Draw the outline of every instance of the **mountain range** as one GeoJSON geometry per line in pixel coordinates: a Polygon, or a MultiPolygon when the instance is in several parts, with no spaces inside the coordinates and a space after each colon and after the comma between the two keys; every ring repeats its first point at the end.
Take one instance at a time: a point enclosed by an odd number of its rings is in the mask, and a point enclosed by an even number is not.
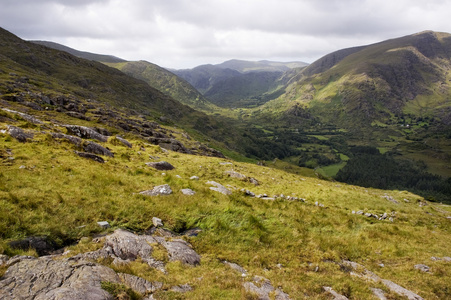
{"type": "MultiPolygon", "coordinates": [[[[100,62],[106,57],[78,52],[73,54],[24,40],[0,28],[0,299],[301,299],[449,299],[451,275],[451,205],[449,100],[450,34],[426,32],[329,54],[308,66],[273,71],[207,67],[204,76],[218,79],[214,88],[218,106],[212,103],[206,94],[172,72],[148,62],[100,62]],[[241,90],[222,104],[220,95],[226,96],[233,85],[241,90]],[[223,89],[216,74],[224,74],[223,89]],[[251,85],[248,93],[239,78],[251,85]]],[[[239,62],[248,67],[256,64],[239,62]]]]}

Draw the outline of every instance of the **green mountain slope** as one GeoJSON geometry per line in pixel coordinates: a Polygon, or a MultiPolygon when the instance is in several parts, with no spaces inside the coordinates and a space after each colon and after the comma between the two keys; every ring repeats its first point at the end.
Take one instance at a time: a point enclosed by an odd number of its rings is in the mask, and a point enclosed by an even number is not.
{"type": "Polygon", "coordinates": [[[91,53],[89,52],[76,50],[72,48],[53,42],[47,41],[30,41],[33,43],[41,45],[58,50],[62,51],[67,52],[75,56],[86,59],[91,60],[107,63],[114,63],[125,62],[125,60],[111,55],[106,55],[91,53]]]}
{"type": "Polygon", "coordinates": [[[193,108],[205,111],[212,111],[217,108],[209,102],[206,98],[187,82],[181,78],[163,68],[151,63],[144,61],[140,61],[136,62],[107,63],[108,65],[114,67],[131,76],[144,81],[153,87],[170,96],[180,102],[193,108]]]}

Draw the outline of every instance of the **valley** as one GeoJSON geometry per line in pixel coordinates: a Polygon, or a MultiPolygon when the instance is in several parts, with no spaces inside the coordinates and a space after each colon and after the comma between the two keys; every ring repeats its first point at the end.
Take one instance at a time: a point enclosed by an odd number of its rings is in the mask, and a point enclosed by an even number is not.
{"type": "Polygon", "coordinates": [[[218,65],[203,66],[190,70],[168,70],[146,61],[128,62],[115,57],[82,52],[62,52],[53,44],[28,42],[0,28],[0,299],[86,299],[94,296],[103,299],[449,299],[451,275],[451,124],[450,79],[451,35],[443,33],[425,32],[381,43],[337,51],[307,66],[303,63],[250,62],[234,60],[218,65]]]}

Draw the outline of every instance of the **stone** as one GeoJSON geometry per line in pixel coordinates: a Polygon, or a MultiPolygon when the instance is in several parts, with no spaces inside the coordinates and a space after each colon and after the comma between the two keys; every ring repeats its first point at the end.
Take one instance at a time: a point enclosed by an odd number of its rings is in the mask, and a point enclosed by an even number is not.
{"type": "Polygon", "coordinates": [[[101,157],[97,155],[90,153],[84,152],[74,151],[77,155],[83,158],[91,159],[92,160],[101,163],[105,163],[105,160],[101,157]]]}
{"type": "Polygon", "coordinates": [[[355,213],[358,215],[362,215],[365,213],[361,210],[360,210],[355,213]]]}
{"type": "Polygon", "coordinates": [[[129,148],[132,148],[132,144],[123,138],[119,136],[116,136],[116,139],[124,145],[129,148]]]}
{"type": "Polygon", "coordinates": [[[192,176],[191,175],[190,180],[199,180],[199,177],[197,176],[192,176]]]}
{"type": "Polygon", "coordinates": [[[181,192],[185,195],[195,195],[195,192],[193,190],[189,189],[182,189],[181,192]]]}
{"type": "Polygon", "coordinates": [[[169,163],[165,161],[161,161],[159,162],[150,162],[145,164],[148,166],[154,168],[158,170],[170,170],[175,169],[175,167],[169,163]]]}
{"type": "Polygon", "coordinates": [[[168,195],[172,194],[173,191],[172,190],[168,184],[164,184],[166,185],[162,185],[154,187],[152,190],[148,190],[138,193],[144,195],[149,196],[168,195]]]}
{"type": "Polygon", "coordinates": [[[152,220],[153,225],[156,227],[163,227],[163,223],[161,219],[156,217],[153,217],[152,220]]]}
{"type": "Polygon", "coordinates": [[[395,200],[392,196],[390,196],[387,194],[386,194],[383,196],[381,197],[384,198],[391,202],[395,204],[399,204],[399,202],[395,200]]]}
{"type": "Polygon", "coordinates": [[[289,300],[291,299],[288,294],[283,292],[282,290],[278,289],[276,289],[275,294],[275,298],[273,299],[278,300],[289,300]]]}
{"type": "Polygon", "coordinates": [[[192,290],[192,287],[188,284],[183,284],[185,285],[180,285],[172,287],[171,290],[172,291],[180,293],[184,293],[192,290]]]}
{"type": "Polygon", "coordinates": [[[274,288],[269,280],[260,276],[255,276],[252,281],[253,282],[244,282],[243,285],[246,291],[250,293],[255,294],[258,298],[260,300],[269,300],[271,299],[269,295],[270,293],[274,291],[274,288]]]}
{"type": "Polygon", "coordinates": [[[51,240],[45,236],[32,236],[21,240],[13,241],[9,242],[9,246],[14,249],[20,249],[26,251],[30,249],[34,249],[40,256],[44,255],[48,255],[57,249],[57,245],[51,240]]]}
{"type": "Polygon", "coordinates": [[[98,225],[104,229],[110,228],[111,227],[109,223],[106,221],[101,221],[97,222],[98,225]]]}
{"type": "Polygon", "coordinates": [[[429,272],[430,270],[429,266],[428,266],[424,264],[418,264],[414,266],[414,268],[423,272],[429,272]]]}
{"type": "Polygon", "coordinates": [[[187,242],[181,239],[174,239],[170,241],[161,241],[160,244],[167,249],[169,256],[169,261],[179,261],[186,264],[193,265],[197,265],[201,263],[201,258],[191,247],[187,242]]]}
{"type": "Polygon", "coordinates": [[[7,126],[8,132],[8,134],[19,141],[20,142],[24,143],[33,138],[34,136],[32,133],[28,132],[26,132],[22,129],[21,128],[10,125],[7,126]]]}
{"type": "Polygon", "coordinates": [[[340,294],[335,291],[330,287],[326,286],[323,286],[323,288],[326,292],[330,293],[330,294],[335,297],[332,299],[337,300],[347,300],[348,298],[340,294]]]}
{"type": "Polygon", "coordinates": [[[223,173],[230,176],[228,177],[236,178],[240,180],[244,180],[243,181],[247,180],[247,176],[234,171],[226,171],[223,173]]]}
{"type": "Polygon", "coordinates": [[[224,261],[224,264],[228,265],[231,268],[236,271],[240,273],[243,277],[247,275],[247,271],[242,267],[239,265],[238,264],[226,261],[224,261]]]}
{"type": "Polygon", "coordinates": [[[61,133],[53,132],[51,132],[50,135],[55,139],[64,139],[77,146],[80,146],[82,143],[82,139],[78,137],[61,133]]]}
{"type": "Polygon", "coordinates": [[[222,185],[214,181],[207,181],[207,184],[215,186],[216,187],[210,187],[211,190],[219,192],[225,195],[230,195],[233,193],[228,189],[226,188],[222,185]]]}
{"type": "Polygon", "coordinates": [[[381,300],[387,300],[386,295],[385,297],[385,293],[382,289],[376,288],[370,288],[375,296],[381,300]]]}
{"type": "Polygon", "coordinates": [[[73,125],[64,125],[64,126],[70,134],[77,136],[84,139],[93,139],[97,140],[101,142],[106,142],[108,141],[108,137],[104,135],[99,133],[95,130],[91,128],[83,126],[73,125]]]}
{"type": "Polygon", "coordinates": [[[31,123],[39,125],[45,124],[43,122],[36,118],[30,115],[20,112],[12,110],[6,108],[2,108],[2,110],[18,115],[25,120],[31,123]]]}
{"type": "Polygon", "coordinates": [[[112,157],[114,157],[114,154],[108,149],[94,142],[88,141],[84,143],[83,143],[82,147],[85,152],[101,155],[112,157]]]}
{"type": "Polygon", "coordinates": [[[160,282],[151,282],[144,279],[140,277],[128,274],[123,273],[119,273],[118,275],[122,282],[133,290],[143,295],[149,293],[154,292],[162,288],[163,284],[160,282]]]}
{"type": "Polygon", "coordinates": [[[252,178],[249,178],[249,182],[255,185],[256,186],[260,185],[259,184],[259,181],[254,178],[250,177],[252,178]]]}

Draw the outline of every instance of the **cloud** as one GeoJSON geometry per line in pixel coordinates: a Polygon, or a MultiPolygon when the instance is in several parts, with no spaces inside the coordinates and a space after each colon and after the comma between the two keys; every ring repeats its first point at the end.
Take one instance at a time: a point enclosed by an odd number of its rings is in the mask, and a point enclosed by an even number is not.
{"type": "Polygon", "coordinates": [[[312,61],[328,53],[342,48],[372,43],[421,31],[426,29],[451,32],[448,14],[451,9],[451,2],[444,0],[408,0],[387,1],[365,0],[155,0],[131,0],[127,1],[113,0],[20,0],[3,0],[0,12],[0,26],[25,39],[39,39],[55,41],[80,50],[111,54],[131,60],[144,59],[164,66],[178,68],[193,67],[197,64],[220,62],[231,58],[246,59],[267,59],[312,61]]]}

